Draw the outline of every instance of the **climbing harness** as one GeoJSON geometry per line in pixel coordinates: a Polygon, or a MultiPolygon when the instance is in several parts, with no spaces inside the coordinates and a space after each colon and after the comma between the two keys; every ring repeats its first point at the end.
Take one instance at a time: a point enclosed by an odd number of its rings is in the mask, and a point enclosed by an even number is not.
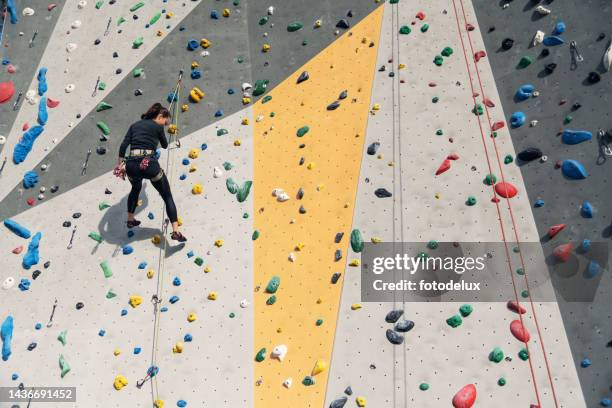
{"type": "Polygon", "coordinates": [[[81,176],[85,176],[87,171],[88,163],[90,157],[92,152],[91,148],[90,148],[87,153],[86,158],[82,166],[81,176]]]}
{"type": "Polygon", "coordinates": [[[52,327],[53,323],[53,319],[56,308],[58,303],[58,302],[56,297],[52,310],[49,320],[49,321],[46,326],[48,328],[52,327]]]}
{"type": "Polygon", "coordinates": [[[67,249],[71,249],[73,245],[73,241],[77,227],[76,225],[75,225],[72,231],[71,237],[69,243],[67,247],[67,249]]]}
{"type": "Polygon", "coordinates": [[[583,56],[582,56],[578,50],[577,46],[576,41],[572,41],[570,42],[571,64],[570,69],[573,70],[577,69],[578,63],[579,62],[583,62],[584,60],[583,56]]]}

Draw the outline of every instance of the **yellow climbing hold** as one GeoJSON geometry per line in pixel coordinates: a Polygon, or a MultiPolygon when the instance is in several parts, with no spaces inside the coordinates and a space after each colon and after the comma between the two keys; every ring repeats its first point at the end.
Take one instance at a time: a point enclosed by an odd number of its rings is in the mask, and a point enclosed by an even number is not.
{"type": "Polygon", "coordinates": [[[311,375],[314,376],[319,374],[326,370],[327,366],[326,362],[322,360],[317,360],[313,368],[311,375]]]}
{"type": "Polygon", "coordinates": [[[249,125],[249,121],[248,118],[243,118],[241,122],[242,125],[249,125]]]}
{"type": "Polygon", "coordinates": [[[157,30],[156,33],[157,36],[160,37],[164,35],[164,31],[160,30],[157,30]]]}
{"type": "Polygon", "coordinates": [[[118,348],[116,348],[113,352],[114,356],[119,356],[121,354],[121,350],[118,348]]]}
{"type": "Polygon", "coordinates": [[[199,67],[199,63],[196,61],[192,61],[191,65],[191,69],[195,69],[199,67]]]}
{"type": "Polygon", "coordinates": [[[243,97],[242,100],[243,105],[247,105],[251,103],[251,98],[249,97],[243,97]]]}
{"type": "Polygon", "coordinates": [[[203,269],[205,273],[209,273],[211,270],[212,269],[208,266],[207,266],[203,269]]]}
{"type": "Polygon", "coordinates": [[[262,52],[268,52],[270,49],[270,45],[266,43],[264,44],[263,44],[262,48],[262,52]]]}
{"type": "Polygon", "coordinates": [[[224,243],[224,240],[222,239],[217,239],[214,243],[215,246],[218,247],[222,247],[224,243]]]}
{"type": "Polygon", "coordinates": [[[372,109],[373,111],[377,111],[380,110],[380,104],[377,103],[373,105],[372,109]]]}
{"type": "Polygon", "coordinates": [[[358,310],[362,308],[362,305],[358,303],[354,303],[356,304],[352,304],[351,307],[352,310],[358,310]]]}
{"type": "Polygon", "coordinates": [[[359,396],[358,398],[357,396],[356,402],[358,406],[359,407],[364,408],[362,407],[366,407],[366,401],[364,397],[359,396]]]}
{"type": "Polygon", "coordinates": [[[188,322],[192,322],[196,320],[197,318],[196,314],[194,313],[190,313],[187,318],[188,322]]]}
{"type": "Polygon", "coordinates": [[[437,199],[440,199],[440,195],[441,197],[440,193],[435,193],[434,197],[437,199]]]}
{"type": "Polygon", "coordinates": [[[174,13],[170,11],[166,13],[166,18],[169,19],[173,17],[174,15],[174,13]]]}
{"type": "Polygon", "coordinates": [[[147,277],[148,279],[152,279],[154,276],[154,270],[151,269],[147,271],[147,277]]]}
{"type": "Polygon", "coordinates": [[[230,9],[226,8],[225,8],[222,13],[223,17],[229,17],[231,13],[230,9]]]}
{"type": "Polygon", "coordinates": [[[190,157],[188,158],[195,159],[199,157],[199,150],[195,148],[193,148],[191,149],[190,150],[188,155],[190,157]]]}
{"type": "Polygon", "coordinates": [[[372,237],[371,239],[370,237],[370,242],[371,240],[373,244],[380,244],[382,241],[383,240],[377,237],[372,237]]]}
{"type": "Polygon", "coordinates": [[[308,169],[311,170],[316,166],[314,162],[310,162],[307,166],[308,169]]]}
{"type": "Polygon", "coordinates": [[[197,194],[201,194],[203,189],[202,190],[202,185],[198,183],[197,183],[193,185],[192,190],[192,194],[197,195],[197,194]]]}
{"type": "Polygon", "coordinates": [[[178,226],[182,226],[183,224],[182,219],[179,215],[177,218],[177,220],[178,226]]]}
{"type": "Polygon", "coordinates": [[[115,379],[113,385],[116,390],[121,390],[124,386],[128,385],[128,381],[127,380],[124,376],[120,375],[118,375],[115,379]]]}
{"type": "Polygon", "coordinates": [[[160,236],[156,234],[157,235],[155,235],[151,238],[151,242],[155,245],[159,244],[161,242],[161,238],[160,236]]]}
{"type": "Polygon", "coordinates": [[[205,94],[200,88],[196,87],[195,87],[193,88],[192,88],[189,95],[192,102],[197,103],[201,101],[201,100],[205,95],[205,94]]]}
{"type": "Polygon", "coordinates": [[[176,125],[174,124],[170,124],[168,128],[168,133],[171,134],[176,134],[178,129],[176,125]]]}
{"type": "Polygon", "coordinates": [[[164,401],[159,399],[154,401],[154,407],[157,408],[163,408],[164,401]]]}
{"type": "Polygon", "coordinates": [[[138,295],[132,295],[133,296],[130,296],[129,303],[134,309],[142,303],[142,297],[138,295]]]}
{"type": "Polygon", "coordinates": [[[321,27],[322,23],[322,20],[319,19],[315,21],[314,27],[317,28],[321,27]]]}
{"type": "Polygon", "coordinates": [[[349,266],[354,267],[356,267],[360,265],[360,261],[361,260],[356,259],[352,260],[349,264],[349,266]]]}
{"type": "Polygon", "coordinates": [[[193,165],[190,166],[188,171],[191,173],[196,172],[197,170],[197,166],[193,165]]]}
{"type": "Polygon", "coordinates": [[[213,291],[214,292],[210,292],[208,296],[208,299],[213,301],[216,300],[217,300],[217,293],[213,291]]]}
{"type": "Polygon", "coordinates": [[[296,251],[300,251],[304,248],[305,244],[301,242],[297,244],[295,248],[296,251]]]}
{"type": "Polygon", "coordinates": [[[322,298],[318,298],[316,302],[317,304],[321,304],[323,303],[323,299],[322,298]]]}
{"type": "Polygon", "coordinates": [[[233,144],[238,147],[239,146],[241,146],[241,141],[240,139],[236,139],[233,144]]]}
{"type": "Polygon", "coordinates": [[[403,63],[400,63],[398,66],[399,69],[403,69],[407,66],[403,63]]]}
{"type": "Polygon", "coordinates": [[[211,45],[212,44],[208,39],[204,38],[205,39],[201,39],[200,44],[201,47],[205,49],[209,48],[211,45]]]}
{"type": "Polygon", "coordinates": [[[177,342],[173,347],[172,351],[174,352],[172,353],[182,353],[183,349],[184,346],[182,342],[177,342]]]}
{"type": "Polygon", "coordinates": [[[184,103],[181,107],[182,112],[187,112],[189,109],[189,105],[185,104],[184,103]]]}

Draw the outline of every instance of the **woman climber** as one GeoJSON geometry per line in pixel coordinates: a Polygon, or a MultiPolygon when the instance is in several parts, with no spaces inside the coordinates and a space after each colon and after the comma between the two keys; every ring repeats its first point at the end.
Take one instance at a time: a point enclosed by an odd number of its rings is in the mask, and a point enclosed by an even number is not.
{"type": "Polygon", "coordinates": [[[128,197],[128,214],[127,227],[132,228],[140,225],[140,221],[136,220],[134,215],[142,185],[143,179],[148,179],[161,196],[165,203],[166,211],[172,226],[171,238],[180,242],[186,242],[186,237],[179,231],[177,211],[172,195],[169,183],[155,156],[158,143],[164,148],[168,148],[168,141],[166,137],[164,127],[170,124],[170,111],[159,103],[155,103],[142,115],[140,120],[130,126],[120,147],[118,161],[113,173],[124,180],[126,173],[131,184],[131,190],[128,197]],[[125,157],[128,146],[130,146],[130,153],[125,157]]]}

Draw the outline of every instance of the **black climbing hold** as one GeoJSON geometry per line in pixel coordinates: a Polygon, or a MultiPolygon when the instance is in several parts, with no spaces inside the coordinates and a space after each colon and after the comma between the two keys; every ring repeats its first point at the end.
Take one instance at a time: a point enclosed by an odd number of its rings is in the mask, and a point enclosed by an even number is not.
{"type": "Polygon", "coordinates": [[[550,55],[550,50],[548,48],[544,48],[541,52],[541,56],[544,57],[546,57],[550,55]]]}
{"type": "Polygon", "coordinates": [[[606,39],[606,34],[604,33],[600,33],[597,38],[597,41],[600,41],[604,39],[605,37],[606,39]]]}
{"type": "Polygon", "coordinates": [[[42,272],[41,271],[37,269],[38,270],[33,271],[32,275],[32,279],[35,280],[39,277],[42,272]]]}
{"type": "Polygon", "coordinates": [[[108,195],[112,194],[112,191],[107,188],[105,190],[105,194],[108,195]]]}
{"type": "Polygon", "coordinates": [[[349,385],[344,391],[345,394],[351,396],[353,393],[353,391],[351,387],[349,385]]]}
{"type": "Polygon", "coordinates": [[[392,196],[392,193],[391,193],[387,190],[384,188],[379,188],[375,190],[374,194],[379,198],[387,198],[392,196]]]}
{"type": "Polygon", "coordinates": [[[514,40],[510,38],[505,38],[502,42],[502,46],[501,44],[502,49],[506,50],[510,50],[512,47],[514,43],[514,40]]]}
{"type": "Polygon", "coordinates": [[[389,72],[388,76],[392,78],[396,75],[395,74],[392,70],[391,72],[389,72]]]}
{"type": "Polygon", "coordinates": [[[309,75],[307,71],[303,71],[300,75],[297,80],[297,84],[299,84],[309,79],[309,75]]]}
{"type": "Polygon", "coordinates": [[[338,98],[339,100],[343,100],[343,99],[347,98],[348,94],[348,91],[347,90],[343,90],[339,95],[338,98]]]}
{"type": "Polygon", "coordinates": [[[382,66],[378,69],[379,72],[383,72],[387,69],[386,68],[384,65],[382,66]]]}
{"type": "Polygon", "coordinates": [[[71,226],[71,222],[69,221],[64,221],[62,225],[67,228],[71,226]]]}
{"type": "Polygon", "coordinates": [[[123,72],[124,71],[120,68],[118,68],[115,70],[115,74],[119,75],[119,74],[123,72]]]}
{"type": "Polygon", "coordinates": [[[140,89],[136,89],[134,92],[134,95],[137,96],[141,96],[143,93],[144,92],[140,89]]]}
{"type": "Polygon", "coordinates": [[[117,52],[113,52],[113,58],[118,58],[118,56],[119,56],[117,52]]]}
{"type": "Polygon", "coordinates": [[[335,400],[331,402],[329,408],[343,408],[347,402],[348,400],[349,399],[345,396],[342,396],[342,397],[335,400]]]}
{"type": "Polygon", "coordinates": [[[558,65],[554,63],[550,63],[545,65],[545,70],[547,74],[552,74],[556,68],[557,66],[558,65]]]}
{"type": "Polygon", "coordinates": [[[96,39],[94,42],[95,45],[99,45],[101,42],[101,40],[100,39],[96,39]]]}
{"type": "Polygon", "coordinates": [[[80,218],[82,214],[79,212],[75,212],[72,216],[72,218],[76,219],[80,218]]]}
{"type": "Polygon", "coordinates": [[[601,80],[601,76],[596,72],[593,71],[588,74],[587,81],[591,84],[593,84],[597,83],[601,80]]]}
{"type": "Polygon", "coordinates": [[[341,276],[341,274],[336,272],[332,275],[331,282],[332,284],[336,284],[341,276]]]}
{"type": "Polygon", "coordinates": [[[530,148],[525,149],[519,153],[518,152],[517,158],[523,161],[527,162],[539,159],[544,155],[540,149],[534,147],[530,147],[530,148]]]}
{"type": "Polygon", "coordinates": [[[76,118],[79,119],[81,118],[81,114],[80,113],[76,115],[76,118]]]}
{"type": "Polygon", "coordinates": [[[336,25],[337,28],[346,29],[347,29],[350,27],[350,23],[345,19],[342,19],[338,21],[336,25]]]}
{"type": "Polygon", "coordinates": [[[414,326],[414,322],[410,320],[402,320],[395,325],[395,330],[398,332],[407,332],[411,330],[414,326]]]}
{"type": "Polygon", "coordinates": [[[347,17],[351,18],[353,17],[353,13],[352,10],[348,10],[346,16],[347,14],[347,17]]]}
{"type": "Polygon", "coordinates": [[[334,242],[337,244],[340,243],[344,235],[344,233],[342,232],[338,232],[335,236],[334,242]]]}
{"type": "Polygon", "coordinates": [[[35,342],[33,342],[29,344],[27,348],[28,351],[32,351],[33,350],[37,347],[37,343],[35,342]]]}
{"type": "Polygon", "coordinates": [[[104,155],[107,151],[106,147],[102,146],[98,146],[96,149],[97,154],[102,155],[104,155]]]}
{"type": "Polygon", "coordinates": [[[398,345],[403,343],[404,339],[405,338],[394,331],[390,329],[389,328],[386,332],[386,336],[389,341],[393,344],[398,345]]]}
{"type": "Polygon", "coordinates": [[[572,106],[572,110],[576,111],[576,110],[580,109],[582,105],[578,102],[575,102],[572,106]]]}
{"type": "Polygon", "coordinates": [[[77,310],[79,310],[83,308],[84,306],[85,305],[81,302],[78,302],[75,307],[76,307],[77,310]]]}
{"type": "Polygon", "coordinates": [[[54,193],[58,191],[59,190],[59,186],[55,185],[56,186],[52,186],[50,190],[51,193],[54,193]]]}
{"type": "Polygon", "coordinates": [[[305,214],[306,212],[306,208],[305,210],[304,206],[300,206],[299,211],[300,214],[305,214]]]}
{"type": "Polygon", "coordinates": [[[368,146],[367,150],[367,154],[370,155],[375,155],[380,145],[380,143],[378,142],[374,142],[368,146]]]}
{"type": "Polygon", "coordinates": [[[335,261],[337,262],[342,259],[342,251],[339,249],[338,248],[335,252],[334,257],[335,261]]]}
{"type": "Polygon", "coordinates": [[[396,323],[403,314],[404,312],[405,311],[397,309],[399,310],[393,310],[388,313],[385,318],[386,323],[396,323]]]}
{"type": "Polygon", "coordinates": [[[496,27],[494,26],[490,26],[488,30],[489,33],[493,32],[494,30],[495,32],[496,27]]]}
{"type": "Polygon", "coordinates": [[[46,261],[43,265],[45,269],[48,269],[50,267],[51,263],[50,261],[46,261]]]}
{"type": "Polygon", "coordinates": [[[612,340],[611,340],[607,343],[606,347],[612,347],[612,340]]]}
{"type": "Polygon", "coordinates": [[[301,157],[299,163],[300,166],[304,164],[305,160],[304,157],[301,157]]]}
{"type": "Polygon", "coordinates": [[[327,106],[327,110],[329,110],[329,111],[337,109],[340,105],[339,101],[335,101],[333,102],[327,106]]]}
{"type": "Polygon", "coordinates": [[[305,148],[306,145],[304,144],[300,144],[298,147],[301,149],[305,148]]]}
{"type": "Polygon", "coordinates": [[[300,200],[302,199],[304,195],[304,191],[303,188],[299,188],[298,193],[297,191],[296,197],[299,201],[300,200]]]}

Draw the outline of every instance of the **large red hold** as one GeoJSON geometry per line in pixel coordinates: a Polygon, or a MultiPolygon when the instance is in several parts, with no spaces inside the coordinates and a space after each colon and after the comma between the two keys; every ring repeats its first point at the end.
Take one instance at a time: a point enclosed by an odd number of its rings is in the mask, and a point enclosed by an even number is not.
{"type": "Polygon", "coordinates": [[[52,108],[54,108],[58,106],[60,102],[61,101],[57,100],[51,98],[47,98],[47,107],[52,108]]]}
{"type": "Polygon", "coordinates": [[[505,182],[500,182],[495,185],[495,190],[497,194],[504,198],[511,198],[517,195],[518,191],[512,184],[505,182]]]}
{"type": "Polygon", "coordinates": [[[445,159],[436,172],[435,175],[438,175],[443,173],[450,169],[451,164],[449,159],[445,159]]]}
{"type": "Polygon", "coordinates": [[[11,81],[7,81],[9,82],[4,82],[0,83],[0,103],[4,103],[10,100],[13,96],[15,91],[13,82],[11,81]]]}
{"type": "Polygon", "coordinates": [[[548,233],[549,238],[553,238],[555,236],[560,232],[566,227],[566,224],[556,224],[558,225],[554,225],[549,228],[548,233]]]}
{"type": "Polygon", "coordinates": [[[477,395],[476,387],[472,384],[468,384],[458,391],[454,396],[452,402],[454,408],[470,408],[474,405],[477,395]]]}
{"type": "Polygon", "coordinates": [[[520,341],[525,343],[529,341],[530,339],[530,335],[526,328],[523,325],[519,320],[513,320],[510,325],[510,330],[514,337],[520,341]]]}
{"type": "Polygon", "coordinates": [[[519,314],[524,314],[526,313],[526,309],[521,306],[517,301],[511,300],[507,302],[507,308],[519,314]]]}
{"type": "Polygon", "coordinates": [[[572,242],[570,242],[566,244],[562,244],[556,247],[553,251],[554,256],[561,262],[567,262],[570,256],[571,251],[573,247],[573,246],[572,242]]]}

